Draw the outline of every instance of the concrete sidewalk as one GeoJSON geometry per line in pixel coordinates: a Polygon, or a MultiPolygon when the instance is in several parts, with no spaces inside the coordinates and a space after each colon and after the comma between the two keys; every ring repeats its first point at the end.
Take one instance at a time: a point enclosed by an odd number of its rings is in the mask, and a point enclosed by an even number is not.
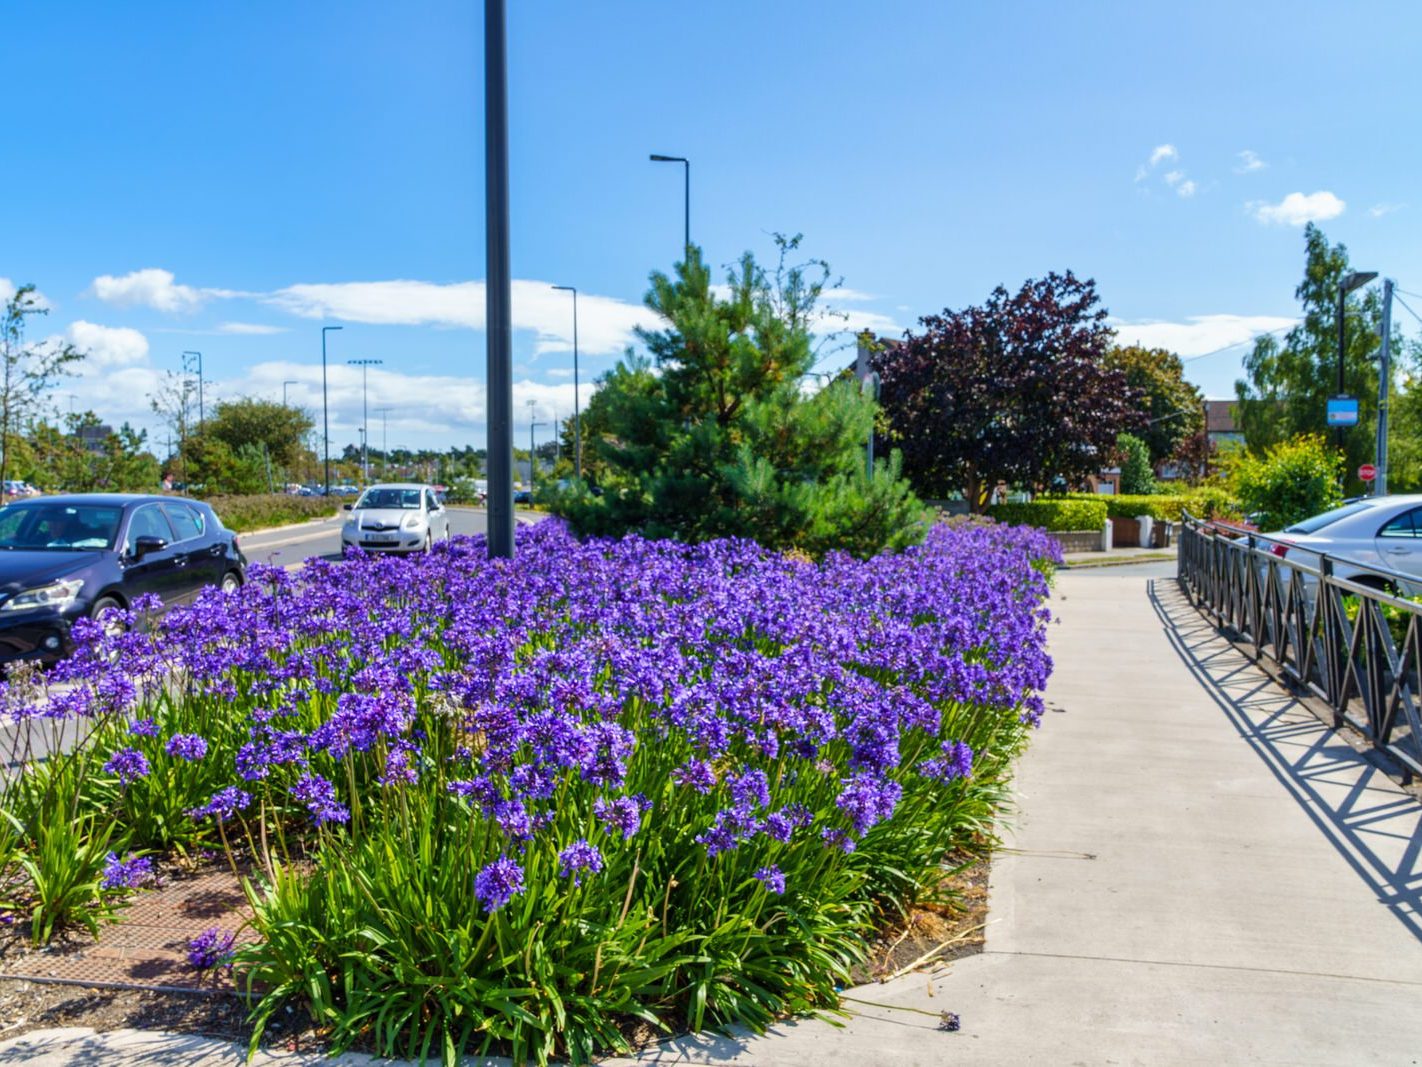
{"type": "MultiPolygon", "coordinates": [[[[1114,574],[1078,575],[1058,574],[1052,642],[1057,667],[1048,695],[1051,708],[1018,774],[1016,823],[994,863],[986,951],[939,972],[850,991],[852,1017],[842,1029],[817,1020],[784,1025],[764,1036],[682,1038],[624,1065],[690,1063],[794,1067],[827,1065],[1292,1063],[1296,1064],[1413,1064],[1422,1061],[1422,824],[1422,806],[1216,636],[1169,581],[1114,574]],[[938,1014],[958,1013],[961,1031],[940,1030],[938,1014]]],[[[73,1032],[29,1035],[0,1045],[0,1064],[237,1064],[241,1054],[223,1043],[140,1034],[92,1035],[73,1032]]],[[[315,1063],[318,1058],[272,1056],[260,1064],[315,1063]]]]}

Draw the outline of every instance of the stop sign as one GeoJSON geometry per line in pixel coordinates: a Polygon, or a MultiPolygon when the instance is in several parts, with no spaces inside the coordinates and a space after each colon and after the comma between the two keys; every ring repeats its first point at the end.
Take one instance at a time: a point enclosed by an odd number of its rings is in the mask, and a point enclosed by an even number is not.
{"type": "Polygon", "coordinates": [[[1377,472],[1375,464],[1363,464],[1358,469],[1357,473],[1359,478],[1365,482],[1371,482],[1375,480],[1377,472]]]}

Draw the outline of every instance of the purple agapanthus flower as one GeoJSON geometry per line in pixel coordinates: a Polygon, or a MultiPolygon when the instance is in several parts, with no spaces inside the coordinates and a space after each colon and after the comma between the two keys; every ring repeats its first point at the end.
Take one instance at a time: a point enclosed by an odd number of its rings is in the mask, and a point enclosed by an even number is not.
{"type": "Polygon", "coordinates": [[[505,855],[501,855],[499,859],[480,870],[476,876],[474,884],[475,894],[486,912],[492,913],[502,908],[524,890],[524,873],[522,867],[505,855]]]}
{"type": "Polygon", "coordinates": [[[105,857],[104,873],[101,884],[104,889],[135,889],[153,878],[152,861],[149,857],[129,855],[128,859],[120,860],[116,853],[110,852],[105,857]]]}
{"type": "Polygon", "coordinates": [[[615,832],[625,839],[629,838],[637,833],[641,826],[642,805],[640,797],[619,796],[609,801],[599,797],[594,803],[594,814],[609,832],[615,832]]]}
{"type": "Polygon", "coordinates": [[[196,761],[201,759],[206,755],[208,748],[207,740],[200,735],[179,733],[172,736],[165,746],[166,753],[170,756],[187,761],[196,761]]]}
{"type": "Polygon", "coordinates": [[[150,766],[145,754],[135,749],[125,749],[115,752],[103,766],[105,773],[116,774],[122,786],[126,786],[150,773],[150,766]]]}
{"type": "Polygon", "coordinates": [[[209,928],[190,940],[187,956],[189,965],[199,971],[211,970],[220,966],[231,966],[235,941],[235,934],[222,931],[217,928],[209,928]]]}
{"type": "Polygon", "coordinates": [[[306,774],[290,790],[291,796],[299,802],[305,805],[318,826],[333,822],[343,824],[349,821],[350,811],[338,801],[334,785],[328,780],[318,775],[306,774]]]}
{"type": "Polygon", "coordinates": [[[924,761],[918,768],[920,774],[924,777],[945,782],[960,778],[971,777],[974,753],[971,747],[964,742],[944,741],[941,747],[941,755],[924,761]]]}
{"type": "Polygon", "coordinates": [[[186,813],[194,818],[214,817],[221,821],[225,821],[250,805],[253,799],[250,794],[236,787],[226,787],[213,794],[208,803],[197,808],[191,809],[186,813]]]}
{"type": "Polygon", "coordinates": [[[784,893],[786,887],[785,876],[778,866],[771,865],[761,867],[755,871],[754,876],[769,892],[779,895],[784,893]]]}
{"type": "Polygon", "coordinates": [[[150,737],[158,734],[159,728],[155,718],[146,717],[134,721],[130,724],[129,731],[130,735],[150,737]]]}
{"type": "Polygon", "coordinates": [[[580,885],[585,874],[596,874],[603,870],[604,859],[600,851],[586,840],[579,839],[561,851],[558,856],[559,862],[559,873],[561,877],[572,877],[575,885],[580,885]]]}

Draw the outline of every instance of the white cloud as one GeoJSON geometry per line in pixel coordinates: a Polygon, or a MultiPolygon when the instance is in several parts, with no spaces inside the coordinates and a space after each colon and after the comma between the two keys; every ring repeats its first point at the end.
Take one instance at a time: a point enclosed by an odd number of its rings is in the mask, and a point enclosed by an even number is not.
{"type": "Polygon", "coordinates": [[[1240,174],[1253,172],[1268,168],[1268,164],[1261,159],[1254,151],[1246,149],[1236,154],[1240,161],[1239,165],[1235,168],[1235,172],[1240,174]]]}
{"type": "Polygon", "coordinates": [[[1167,185],[1174,186],[1184,179],[1184,172],[1177,170],[1173,170],[1163,175],[1163,179],[1167,185]]]}
{"type": "Polygon", "coordinates": [[[1137,321],[1111,320],[1119,344],[1139,344],[1145,347],[1168,349],[1183,357],[1199,356],[1233,345],[1242,344],[1261,334],[1289,327],[1296,323],[1296,319],[1275,316],[1215,314],[1188,317],[1185,321],[1143,320],[1137,321]]]}
{"type": "Polygon", "coordinates": [[[173,272],[159,268],[143,268],[122,276],[102,275],[94,279],[90,290],[102,301],[119,306],[142,306],[169,313],[191,311],[195,310],[211,299],[247,295],[236,291],[219,289],[201,289],[177,283],[173,272]]]}
{"type": "Polygon", "coordinates": [[[1197,190],[1196,182],[1187,179],[1180,182],[1176,187],[1177,195],[1183,198],[1189,198],[1193,196],[1197,190]]]}
{"type": "Polygon", "coordinates": [[[217,333],[239,335],[273,335],[288,332],[286,327],[252,323],[236,322],[223,322],[216,327],[217,333]]]}
{"type": "Polygon", "coordinates": [[[1341,215],[1346,207],[1345,202],[1329,191],[1318,191],[1311,194],[1297,192],[1288,194],[1277,204],[1255,201],[1245,205],[1261,223],[1301,226],[1308,222],[1328,220],[1341,215]]]}
{"type": "Polygon", "coordinates": [[[150,342],[139,330],[126,327],[109,327],[77,319],[67,329],[63,338],[87,355],[81,367],[114,368],[147,362],[150,342]]]}
{"type": "MultiPolygon", "coordinates": [[[[483,330],[485,323],[485,287],[482,281],[439,283],[411,280],[367,282],[298,284],[277,291],[266,298],[268,302],[296,316],[375,324],[424,325],[483,330]]],[[[535,354],[572,350],[573,307],[571,294],[554,290],[550,282],[516,279],[512,284],[513,327],[538,333],[535,354]]],[[[659,318],[640,305],[590,293],[578,293],[579,352],[596,355],[619,353],[635,340],[633,331],[636,326],[656,327],[659,318]]]]}
{"type": "Polygon", "coordinates": [[[1399,203],[1380,203],[1368,208],[1368,215],[1373,218],[1380,218],[1402,209],[1406,205],[1399,203]]]}
{"type": "Polygon", "coordinates": [[[1155,147],[1149,158],[1149,164],[1152,168],[1162,162],[1175,160],[1179,158],[1178,150],[1171,144],[1167,143],[1155,147]]]}

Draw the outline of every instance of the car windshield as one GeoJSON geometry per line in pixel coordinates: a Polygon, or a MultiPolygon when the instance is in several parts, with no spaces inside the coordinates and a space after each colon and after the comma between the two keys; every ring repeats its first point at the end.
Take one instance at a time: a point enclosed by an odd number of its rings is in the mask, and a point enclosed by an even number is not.
{"type": "Polygon", "coordinates": [[[366,491],[356,505],[356,509],[402,509],[419,510],[421,502],[421,491],[417,489],[381,488],[373,488],[366,491]]]}
{"type": "Polygon", "coordinates": [[[1345,505],[1309,518],[1286,528],[1286,533],[1312,534],[1338,521],[1369,509],[1373,506],[1370,502],[1361,501],[1345,505]]]}
{"type": "Polygon", "coordinates": [[[113,548],[124,510],[119,505],[73,504],[37,502],[11,504],[0,510],[0,549],[19,550],[92,550],[113,548]]]}

